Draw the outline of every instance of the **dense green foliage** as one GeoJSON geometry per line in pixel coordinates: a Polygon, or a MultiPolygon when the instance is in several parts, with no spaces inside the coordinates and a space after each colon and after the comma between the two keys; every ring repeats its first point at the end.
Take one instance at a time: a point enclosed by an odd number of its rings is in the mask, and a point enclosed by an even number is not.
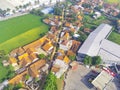
{"type": "Polygon", "coordinates": [[[100,56],[94,56],[92,61],[92,65],[100,65],[102,62],[102,60],[100,56]]]}
{"type": "Polygon", "coordinates": [[[6,54],[3,50],[1,51],[0,52],[0,82],[3,82],[4,80],[12,78],[15,74],[12,66],[10,65],[5,67],[4,65],[3,67],[2,61],[4,60],[8,60],[8,56],[4,54],[6,54]]]}
{"type": "Polygon", "coordinates": [[[71,55],[70,57],[69,55],[69,59],[73,61],[75,60],[76,56],[75,55],[71,55]]]}
{"type": "Polygon", "coordinates": [[[39,59],[45,59],[46,56],[44,54],[40,54],[38,55],[39,59]]]}
{"type": "Polygon", "coordinates": [[[8,86],[3,89],[5,90],[20,90],[18,89],[22,88],[22,83],[20,83],[16,85],[8,85],[8,86]]]}
{"type": "Polygon", "coordinates": [[[43,90],[57,90],[56,79],[56,78],[52,72],[49,72],[51,73],[47,75],[49,76],[47,76],[45,84],[43,90]]]}
{"type": "Polygon", "coordinates": [[[44,15],[39,8],[38,10],[32,9],[30,12],[31,14],[39,16],[43,16],[44,15]]]}
{"type": "Polygon", "coordinates": [[[109,40],[114,42],[120,45],[120,34],[116,32],[113,31],[108,38],[109,40]]]}
{"type": "Polygon", "coordinates": [[[77,33],[81,36],[78,38],[78,41],[84,42],[87,38],[87,35],[84,33],[80,31],[77,33]]]}
{"type": "Polygon", "coordinates": [[[54,8],[54,14],[57,15],[62,15],[62,8],[60,6],[56,5],[54,8]]]}
{"type": "Polygon", "coordinates": [[[84,59],[83,62],[85,65],[90,65],[88,66],[92,65],[96,65],[94,66],[99,65],[102,63],[102,60],[100,56],[97,56],[91,57],[87,55],[84,59]]]}
{"type": "Polygon", "coordinates": [[[84,64],[87,65],[91,65],[92,63],[92,58],[90,56],[86,56],[84,59],[84,64]]]}

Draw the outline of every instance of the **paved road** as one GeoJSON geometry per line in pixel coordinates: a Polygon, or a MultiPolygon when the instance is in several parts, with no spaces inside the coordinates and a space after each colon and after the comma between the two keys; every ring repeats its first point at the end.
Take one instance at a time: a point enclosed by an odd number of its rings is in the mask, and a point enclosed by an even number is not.
{"type": "Polygon", "coordinates": [[[25,13],[17,13],[10,16],[7,16],[3,18],[0,18],[0,21],[2,21],[12,18],[20,16],[27,14],[29,13],[27,12],[25,13]]]}

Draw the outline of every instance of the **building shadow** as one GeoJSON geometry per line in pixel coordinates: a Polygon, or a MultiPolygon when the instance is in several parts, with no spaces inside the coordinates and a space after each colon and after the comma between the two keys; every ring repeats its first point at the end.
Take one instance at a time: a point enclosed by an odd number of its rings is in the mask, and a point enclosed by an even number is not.
{"type": "Polygon", "coordinates": [[[94,87],[91,82],[92,82],[93,79],[96,78],[99,73],[92,71],[91,71],[85,75],[81,80],[84,84],[84,86],[85,84],[87,88],[88,87],[90,89],[94,88],[94,87]]]}

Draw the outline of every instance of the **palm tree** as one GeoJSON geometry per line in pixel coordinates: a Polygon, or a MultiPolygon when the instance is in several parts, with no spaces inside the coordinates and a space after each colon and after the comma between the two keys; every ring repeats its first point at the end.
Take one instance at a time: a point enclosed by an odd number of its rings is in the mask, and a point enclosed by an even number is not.
{"type": "Polygon", "coordinates": [[[12,9],[9,8],[7,8],[7,12],[8,12],[12,9]]]}

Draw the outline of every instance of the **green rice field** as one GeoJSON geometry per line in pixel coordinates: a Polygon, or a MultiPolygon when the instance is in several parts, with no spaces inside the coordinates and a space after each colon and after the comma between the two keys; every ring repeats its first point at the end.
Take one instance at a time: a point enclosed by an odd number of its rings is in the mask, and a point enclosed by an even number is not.
{"type": "Polygon", "coordinates": [[[6,50],[4,51],[9,52],[14,49],[18,47],[22,46],[31,42],[39,38],[40,38],[40,33],[46,33],[48,30],[48,26],[43,23],[41,19],[43,18],[39,16],[30,15],[32,14],[28,14],[26,15],[25,15],[17,17],[3,21],[0,21],[0,50],[6,50]]]}

